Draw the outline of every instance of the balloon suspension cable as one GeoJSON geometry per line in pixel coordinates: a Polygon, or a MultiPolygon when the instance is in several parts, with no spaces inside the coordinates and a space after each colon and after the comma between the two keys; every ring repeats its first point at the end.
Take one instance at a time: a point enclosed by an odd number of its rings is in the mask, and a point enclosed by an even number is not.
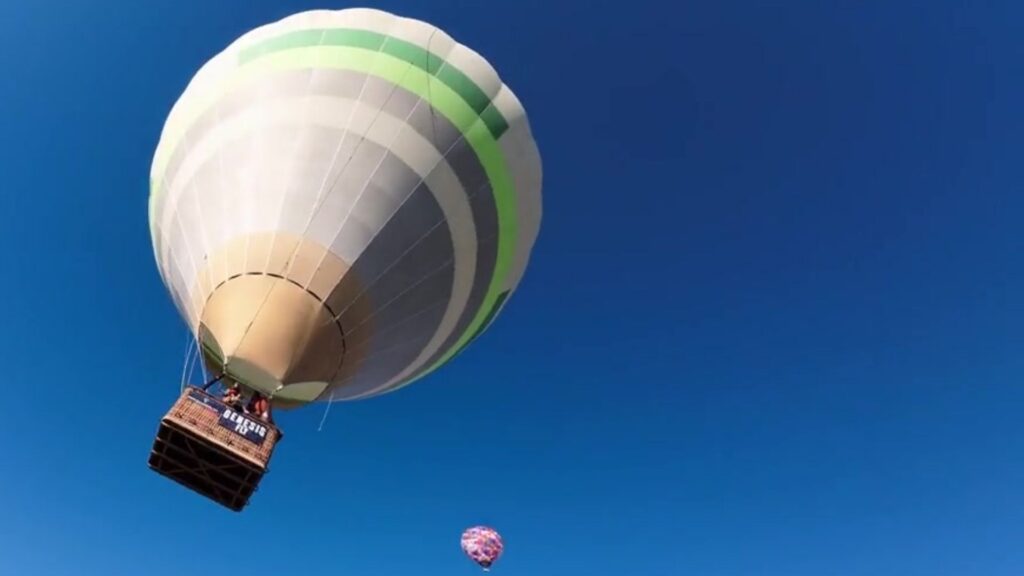
{"type": "MultiPolygon", "coordinates": [[[[313,209],[299,237],[303,238],[307,234],[320,211],[326,203],[327,193],[340,179],[360,148],[367,139],[367,134],[362,134],[357,143],[349,154],[342,168],[334,177],[329,186],[326,180],[321,184],[313,209]]],[[[437,70],[431,72],[430,59],[432,42],[438,31],[435,27],[428,40],[424,64],[428,72],[427,85],[429,105],[432,119],[432,141],[437,142],[436,114],[432,102],[432,81],[448,62],[443,62],[437,70]]],[[[280,284],[272,283],[243,332],[235,348],[240,349],[274,291],[280,284]]],[[[345,129],[332,157],[329,175],[337,163],[339,153],[352,124],[355,113],[354,107],[347,120],[345,129]]],[[[289,278],[303,242],[298,242],[291,251],[283,266],[284,270],[282,277],[289,278]]],[[[356,100],[361,101],[369,83],[365,79],[356,100]]],[[[345,223],[351,215],[355,205],[353,204],[335,235],[335,240],[345,223]]],[[[369,127],[374,126],[383,113],[383,106],[376,113],[369,127]]],[[[314,272],[314,277],[319,271],[328,252],[324,252],[314,272]]],[[[386,37],[384,41],[375,51],[379,56],[390,39],[386,37]]],[[[392,88],[388,101],[394,94],[396,88],[392,88]]],[[[357,203],[362,195],[361,191],[354,202],[357,203]]],[[[337,321],[337,316],[331,321],[337,321]]]]}
{"type": "Polygon", "coordinates": [[[429,108],[431,115],[431,143],[436,147],[438,143],[437,132],[437,121],[432,92],[432,84],[436,74],[440,73],[443,68],[447,64],[447,60],[443,60],[439,68],[435,71],[431,71],[430,62],[430,58],[433,54],[431,49],[433,40],[438,30],[435,28],[431,33],[427,43],[427,49],[424,56],[426,69],[428,71],[427,80],[427,87],[429,108]]]}
{"type": "Polygon", "coordinates": [[[202,390],[205,392],[216,383],[220,381],[224,378],[226,374],[222,371],[217,377],[203,385],[202,390]]]}
{"type": "Polygon", "coordinates": [[[199,362],[201,370],[202,378],[205,383],[209,377],[206,367],[206,356],[202,347],[198,340],[196,342],[197,360],[199,362]]]}
{"type": "Polygon", "coordinates": [[[194,339],[190,333],[189,335],[184,358],[182,374],[181,376],[179,393],[185,389],[186,383],[189,376],[189,366],[193,352],[194,339]]]}
{"type": "MultiPolygon", "coordinates": [[[[316,201],[299,237],[304,239],[320,211],[326,203],[328,192],[339,180],[360,147],[367,139],[367,135],[362,135],[354,148],[349,154],[342,168],[334,177],[332,182],[328,185],[326,176],[317,193],[316,201]]],[[[263,309],[269,300],[271,295],[280,284],[275,282],[270,284],[265,295],[242,334],[235,348],[240,349],[256,322],[263,309]]],[[[350,130],[355,113],[354,107],[350,114],[340,140],[333,154],[328,175],[333,171],[338,159],[338,153],[342,151],[342,146],[350,130]]],[[[298,254],[304,242],[297,242],[291,251],[283,266],[284,271],[281,277],[289,278],[298,254]]],[[[364,80],[356,101],[361,101],[369,80],[364,80]]],[[[380,54],[388,40],[387,37],[377,49],[376,54],[380,54]]],[[[371,127],[375,124],[383,110],[379,110],[371,123],[371,127]]],[[[314,272],[314,277],[323,263],[322,259],[314,272]]],[[[320,34],[322,40],[326,31],[320,34]]],[[[312,75],[309,81],[312,82],[312,75]]],[[[326,258],[326,254],[321,258],[326,258]]]]}
{"type": "Polygon", "coordinates": [[[333,391],[332,391],[327,404],[324,414],[320,423],[317,431],[321,432],[326,421],[330,408],[333,403],[333,391]]]}
{"type": "MultiPolygon", "coordinates": [[[[424,53],[423,70],[427,70],[427,77],[426,81],[428,109],[431,117],[431,133],[430,142],[440,150],[439,141],[437,134],[437,113],[433,105],[432,85],[438,75],[448,63],[442,60],[440,66],[433,68],[431,58],[434,54],[431,49],[434,38],[439,30],[435,28],[431,33],[427,41],[427,49],[424,53]]],[[[325,318],[322,325],[326,326],[341,319],[342,315],[350,308],[351,304],[333,316],[325,318]]],[[[360,296],[368,290],[370,286],[364,286],[360,296]]],[[[377,277],[378,281],[386,272],[386,271],[377,277]]],[[[421,177],[419,183],[423,183],[425,179],[421,177]]],[[[446,156],[448,152],[443,152],[442,157],[446,156]]],[[[420,102],[415,105],[419,106],[420,102]]]]}

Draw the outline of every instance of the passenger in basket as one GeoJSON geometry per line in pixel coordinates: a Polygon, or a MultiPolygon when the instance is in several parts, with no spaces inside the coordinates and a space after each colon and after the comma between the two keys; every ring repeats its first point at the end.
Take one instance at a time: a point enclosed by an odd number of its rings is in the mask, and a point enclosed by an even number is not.
{"type": "Polygon", "coordinates": [[[246,408],[246,413],[249,414],[254,415],[268,422],[272,422],[271,415],[271,409],[269,400],[264,396],[258,392],[253,392],[252,398],[246,408]]]}
{"type": "Polygon", "coordinates": [[[242,399],[241,391],[238,383],[233,383],[230,387],[226,388],[222,400],[225,404],[234,409],[239,409],[242,399]]]}

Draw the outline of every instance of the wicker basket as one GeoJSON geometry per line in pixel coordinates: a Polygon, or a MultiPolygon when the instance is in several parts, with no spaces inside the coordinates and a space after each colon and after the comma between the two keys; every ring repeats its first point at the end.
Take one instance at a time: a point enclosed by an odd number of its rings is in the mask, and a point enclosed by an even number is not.
{"type": "Polygon", "coordinates": [[[281,436],[280,432],[274,425],[250,415],[242,415],[226,406],[223,402],[195,387],[188,387],[164,418],[164,422],[170,422],[194,432],[210,441],[220,445],[239,457],[245,459],[262,468],[266,469],[275,447],[281,436]],[[260,427],[265,433],[257,440],[260,431],[247,437],[226,426],[224,414],[232,413],[245,419],[260,427]]]}
{"type": "Polygon", "coordinates": [[[162,421],[150,455],[149,466],[159,473],[233,510],[241,510],[248,502],[266,471],[275,447],[282,437],[280,430],[270,423],[235,411],[216,398],[195,387],[187,387],[162,421]]]}

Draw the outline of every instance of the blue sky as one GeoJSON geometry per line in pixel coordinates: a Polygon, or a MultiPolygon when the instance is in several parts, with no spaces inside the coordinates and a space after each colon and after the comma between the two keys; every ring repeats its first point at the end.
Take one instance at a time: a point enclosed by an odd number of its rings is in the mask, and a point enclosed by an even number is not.
{"type": "Polygon", "coordinates": [[[197,67],[243,31],[306,8],[348,6],[271,0],[66,2],[38,0],[0,5],[1,111],[0,254],[5,411],[0,421],[0,574],[85,576],[215,574],[475,575],[457,548],[460,530],[479,521],[499,527],[509,546],[494,574],[621,576],[1017,575],[1022,570],[1024,357],[1022,248],[1024,6],[1017,2],[740,2],[733,0],[680,3],[526,0],[380,2],[375,6],[431,21],[488,57],[527,106],[545,165],[545,221],[525,281],[493,328],[447,368],[395,395],[334,407],[320,433],[321,406],[278,416],[288,434],[259,493],[243,515],[227,512],[148,471],[145,462],[158,420],[177,394],[186,335],[154,269],[146,219],[147,173],[164,116],[197,67]]]}

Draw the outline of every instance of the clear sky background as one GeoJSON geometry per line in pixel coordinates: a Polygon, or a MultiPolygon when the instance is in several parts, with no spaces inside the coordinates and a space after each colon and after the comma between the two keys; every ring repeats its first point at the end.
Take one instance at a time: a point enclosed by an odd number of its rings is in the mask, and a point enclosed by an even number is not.
{"type": "Polygon", "coordinates": [[[478,570],[459,552],[458,535],[468,524],[491,523],[506,535],[507,552],[493,573],[505,576],[1011,576],[1024,571],[1024,433],[1023,178],[1024,2],[601,1],[511,0],[393,0],[376,6],[433,22],[489,59],[525,103],[545,162],[545,221],[525,280],[498,321],[453,364],[397,394],[333,407],[321,433],[322,405],[278,416],[288,434],[260,491],[243,514],[230,513],[147,470],[146,459],[158,422],[177,394],[187,334],[157,276],[147,233],[147,176],[163,119],[195,70],[244,31],[306,8],[349,6],[345,3],[254,0],[7,1],[0,4],[0,353],[4,394],[0,419],[0,574],[92,576],[270,575],[469,576],[478,570]]]}

